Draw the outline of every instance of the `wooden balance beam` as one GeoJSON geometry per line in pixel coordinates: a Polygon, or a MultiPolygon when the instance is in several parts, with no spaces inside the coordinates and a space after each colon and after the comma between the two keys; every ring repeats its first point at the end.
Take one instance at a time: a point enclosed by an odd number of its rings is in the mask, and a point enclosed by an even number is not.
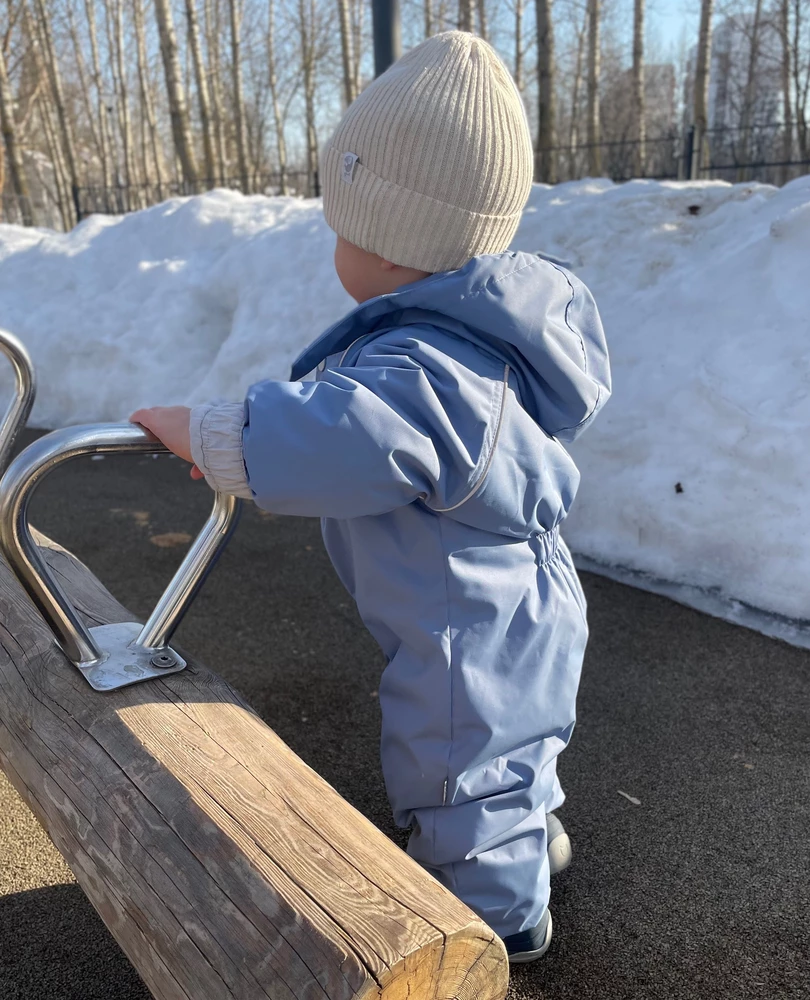
{"type": "MultiPolygon", "coordinates": [[[[502,1000],[508,984],[508,965],[503,945],[494,932],[371,824],[281,741],[227,683],[184,653],[188,666],[181,672],[109,692],[96,692],[68,659],[7,565],[0,560],[0,765],[69,864],[83,890],[152,993],[159,1000],[223,1000],[271,997],[275,1000],[502,1000]]],[[[41,554],[87,626],[133,619],[81,562],[42,535],[33,534],[41,554]]]]}

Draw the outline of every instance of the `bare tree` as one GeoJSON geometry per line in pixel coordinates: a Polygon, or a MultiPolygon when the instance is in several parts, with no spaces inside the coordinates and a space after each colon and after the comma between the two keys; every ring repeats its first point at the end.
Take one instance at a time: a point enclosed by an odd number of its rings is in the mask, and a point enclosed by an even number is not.
{"type": "Polygon", "coordinates": [[[230,16],[232,63],[232,74],[234,109],[234,116],[240,179],[242,190],[246,195],[250,190],[244,96],[242,80],[241,47],[240,29],[241,25],[241,12],[239,0],[228,0],[230,16]]]}
{"type": "Polygon", "coordinates": [[[423,0],[424,32],[424,37],[427,38],[431,37],[433,33],[433,0],[423,0]]]}
{"type": "Polygon", "coordinates": [[[271,98],[275,129],[277,154],[280,176],[279,190],[282,195],[288,195],[287,176],[287,150],[284,132],[284,120],[281,109],[281,103],[279,98],[278,81],[276,65],[275,28],[275,5],[274,0],[270,0],[268,12],[268,31],[267,42],[268,64],[268,82],[271,98]]]}
{"type": "Polygon", "coordinates": [[[124,60],[123,20],[121,0],[106,0],[105,6],[110,52],[110,61],[116,96],[117,114],[122,145],[125,185],[124,205],[129,209],[136,206],[137,201],[131,202],[130,197],[137,182],[133,153],[133,142],[127,80],[127,70],[124,60]]]}
{"type": "Polygon", "coordinates": [[[783,133],[781,180],[783,184],[789,180],[791,173],[790,161],[793,155],[793,113],[791,59],[792,53],[790,42],[790,0],[781,0],[779,8],[779,30],[782,47],[781,70],[781,80],[784,118],[783,133]]]}
{"type": "Polygon", "coordinates": [[[197,190],[198,176],[193,146],[190,121],[181,75],[177,42],[172,13],[170,0],[154,0],[169,106],[175,150],[186,186],[192,191],[197,190]]]}
{"type": "Polygon", "coordinates": [[[69,189],[68,195],[62,211],[69,229],[77,219],[73,201],[78,197],[79,185],[79,177],[72,123],[67,110],[59,67],[54,46],[50,20],[44,0],[34,0],[41,47],[46,69],[51,86],[53,105],[56,113],[61,144],[67,174],[66,179],[69,189]]]}
{"type": "Polygon", "coordinates": [[[518,90],[521,94],[524,88],[523,69],[523,62],[524,58],[523,47],[523,34],[524,0],[515,0],[514,7],[514,78],[518,90]]]}
{"type": "Polygon", "coordinates": [[[103,184],[106,192],[112,184],[111,140],[108,114],[103,92],[103,81],[100,62],[96,28],[94,0],[85,0],[85,8],[91,52],[92,64],[92,76],[96,93],[99,137],[101,149],[101,157],[103,184]]]}
{"type": "MultiPolygon", "coordinates": [[[[23,224],[33,225],[32,207],[20,147],[18,141],[17,130],[14,113],[14,101],[9,82],[4,49],[0,44],[0,122],[9,168],[9,175],[11,186],[23,224]]],[[[0,183],[0,194],[4,188],[0,183]]]]}
{"type": "Polygon", "coordinates": [[[205,0],[205,29],[208,58],[210,93],[213,120],[215,144],[219,179],[224,181],[228,171],[224,127],[224,115],[221,91],[221,80],[219,38],[219,0],[214,5],[214,0],[205,0]]]}
{"type": "MultiPolygon", "coordinates": [[[[143,0],[131,0],[136,38],[136,50],[143,119],[148,135],[157,196],[160,201],[164,198],[165,167],[162,147],[157,126],[154,97],[149,76],[143,14],[143,0]]],[[[148,159],[145,147],[143,153],[145,178],[149,179],[153,175],[148,166],[148,159]]]]}
{"type": "Polygon", "coordinates": [[[193,62],[203,143],[206,182],[210,185],[218,181],[218,175],[214,145],[207,77],[202,52],[198,19],[195,0],[186,0],[186,10],[189,45],[193,62]]]}
{"type": "Polygon", "coordinates": [[[535,179],[553,184],[557,181],[556,158],[556,113],[554,36],[551,9],[553,0],[535,0],[537,29],[537,45],[538,59],[537,68],[538,90],[538,132],[535,159],[535,179]]]}
{"type": "Polygon", "coordinates": [[[482,39],[489,41],[488,21],[486,6],[486,0],[477,0],[478,28],[478,33],[482,39]]]}
{"type": "Polygon", "coordinates": [[[579,122],[582,84],[588,19],[587,8],[577,31],[577,47],[574,76],[571,91],[569,131],[569,174],[572,179],[577,176],[576,155],[579,138],[579,122]]]}
{"type": "Polygon", "coordinates": [[[792,62],[795,103],[795,117],[800,159],[806,161],[810,156],[810,131],[807,118],[808,98],[810,94],[810,60],[802,46],[806,0],[792,0],[793,18],[792,49],[792,62]]]}
{"type": "Polygon", "coordinates": [[[458,28],[462,31],[472,32],[474,28],[475,0],[459,0],[458,19],[458,28]]]}
{"type": "Polygon", "coordinates": [[[632,73],[633,108],[635,148],[635,175],[639,177],[644,176],[646,163],[646,122],[645,99],[644,45],[645,23],[645,0],[634,0],[633,62],[632,73]]]}
{"type": "Polygon", "coordinates": [[[692,162],[689,176],[695,178],[699,176],[701,164],[706,159],[707,145],[709,80],[710,74],[712,31],[714,0],[701,0],[701,13],[695,78],[693,123],[694,128],[692,162]]]}
{"type": "Polygon", "coordinates": [[[600,41],[601,0],[588,0],[588,69],[587,92],[587,140],[589,152],[588,161],[588,171],[591,176],[600,176],[602,172],[600,122],[600,105],[599,92],[601,56],[600,41]]]}
{"type": "Polygon", "coordinates": [[[353,41],[350,20],[349,0],[337,0],[340,29],[343,75],[344,104],[347,108],[355,98],[355,78],[353,52],[353,41]]]}
{"type": "Polygon", "coordinates": [[[318,157],[318,147],[315,112],[316,67],[316,44],[315,40],[316,26],[315,0],[297,0],[299,33],[302,71],[304,87],[307,156],[308,192],[310,196],[317,195],[319,191],[318,172],[319,168],[318,157]]]}
{"type": "MultiPolygon", "coordinates": [[[[762,8],[762,0],[756,0],[754,15],[749,41],[749,55],[740,127],[741,148],[741,159],[745,164],[749,159],[749,151],[751,147],[751,134],[755,100],[756,78],[762,8]]],[[[738,182],[746,179],[748,172],[748,167],[741,167],[738,171],[738,182]]]]}

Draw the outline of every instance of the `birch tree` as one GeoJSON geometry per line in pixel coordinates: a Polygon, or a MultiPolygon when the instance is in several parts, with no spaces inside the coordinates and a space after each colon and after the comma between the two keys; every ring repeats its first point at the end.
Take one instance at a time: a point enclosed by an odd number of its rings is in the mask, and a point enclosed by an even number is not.
{"type": "Polygon", "coordinates": [[[474,25],[475,0],[459,0],[458,21],[458,28],[462,31],[473,32],[474,25]]]}
{"type": "Polygon", "coordinates": [[[177,41],[170,0],[154,0],[166,85],[175,151],[180,164],[183,180],[188,190],[193,191],[197,190],[198,176],[192,138],[190,120],[181,75],[177,41]]]}
{"type": "MultiPolygon", "coordinates": [[[[751,134],[755,100],[756,76],[760,35],[760,29],[762,10],[762,0],[756,0],[754,15],[749,41],[749,55],[740,127],[741,137],[741,161],[748,162],[751,145],[751,134]]],[[[745,180],[748,172],[745,166],[738,170],[738,181],[745,180]]]]}
{"type": "Polygon", "coordinates": [[[637,177],[644,177],[646,161],[646,120],[645,97],[644,48],[645,22],[645,0],[634,0],[634,13],[632,81],[634,136],[636,142],[634,172],[637,177]]]}
{"type": "Polygon", "coordinates": [[[228,0],[230,19],[232,63],[232,79],[234,107],[234,119],[241,189],[246,195],[250,190],[250,184],[248,159],[244,96],[242,77],[241,52],[241,12],[239,0],[228,0]]]}
{"type": "Polygon", "coordinates": [[[587,140],[589,153],[588,158],[588,171],[591,176],[601,176],[602,170],[600,124],[600,106],[599,93],[600,71],[600,36],[601,0],[588,0],[588,69],[587,92],[587,140]]]}
{"type": "Polygon", "coordinates": [[[4,48],[0,43],[0,122],[8,165],[11,188],[18,208],[23,225],[33,225],[32,207],[18,138],[14,112],[14,102],[8,77],[4,48]]]}
{"type": "Polygon", "coordinates": [[[166,175],[162,146],[158,132],[154,98],[149,75],[143,13],[143,0],[131,0],[136,40],[136,52],[143,119],[149,142],[149,149],[154,174],[150,171],[147,165],[149,159],[145,147],[143,151],[145,177],[149,179],[154,176],[158,200],[163,200],[166,175]]]}
{"type": "Polygon", "coordinates": [[[221,72],[220,65],[218,0],[215,7],[214,0],[204,0],[206,44],[208,56],[208,81],[210,85],[210,94],[216,155],[219,180],[224,181],[228,172],[228,159],[226,153],[223,104],[221,92],[221,72]]]}
{"type": "Polygon", "coordinates": [[[694,179],[699,176],[701,164],[707,159],[708,145],[707,141],[709,86],[714,0],[701,0],[701,12],[695,77],[693,122],[694,128],[692,162],[689,175],[694,179]]]}
{"type": "Polygon", "coordinates": [[[205,177],[208,184],[214,184],[219,180],[214,143],[207,76],[202,53],[200,33],[195,0],[186,0],[186,10],[189,45],[193,62],[202,137],[205,168],[205,177]]]}
{"type": "Polygon", "coordinates": [[[315,112],[316,67],[316,46],[315,35],[316,31],[315,0],[297,0],[298,23],[305,105],[306,152],[307,160],[308,192],[310,196],[317,195],[319,186],[317,180],[319,167],[318,158],[318,147],[315,112]]]}
{"type": "Polygon", "coordinates": [[[56,55],[49,16],[43,0],[35,0],[35,8],[41,49],[51,87],[53,106],[56,113],[58,128],[66,172],[66,182],[69,187],[69,193],[62,211],[69,229],[77,219],[73,200],[78,197],[79,177],[72,122],[68,115],[59,67],[56,55]]]}
{"type": "Polygon", "coordinates": [[[538,91],[538,133],[535,157],[535,176],[537,180],[553,184],[557,182],[556,159],[556,113],[554,37],[552,19],[552,0],[535,0],[537,29],[537,44],[538,62],[537,69],[538,91]]]}
{"type": "Polygon", "coordinates": [[[279,189],[281,195],[288,195],[287,174],[287,150],[284,132],[284,118],[282,113],[278,87],[278,80],[276,66],[275,27],[275,5],[274,0],[269,0],[268,19],[267,53],[268,57],[268,83],[271,99],[275,128],[277,155],[280,176],[279,189]]]}
{"type": "Polygon", "coordinates": [[[783,130],[781,182],[785,183],[790,179],[791,169],[790,164],[793,154],[793,112],[791,58],[792,52],[790,42],[790,0],[780,0],[779,13],[779,32],[782,49],[781,58],[781,81],[784,119],[783,130]]]}
{"type": "Polygon", "coordinates": [[[344,106],[348,107],[353,101],[356,95],[355,90],[355,78],[353,52],[353,43],[349,0],[337,0],[340,30],[343,74],[343,84],[344,106]]]}
{"type": "Polygon", "coordinates": [[[98,119],[98,125],[103,182],[104,189],[109,189],[112,184],[111,140],[109,128],[109,120],[103,92],[103,84],[96,28],[94,0],[85,0],[84,5],[91,51],[92,67],[92,75],[95,91],[98,119]]]}

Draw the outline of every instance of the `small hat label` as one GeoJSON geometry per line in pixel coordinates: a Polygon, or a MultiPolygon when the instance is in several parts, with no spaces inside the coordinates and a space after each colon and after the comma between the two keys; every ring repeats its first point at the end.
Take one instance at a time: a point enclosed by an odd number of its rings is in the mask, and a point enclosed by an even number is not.
{"type": "Polygon", "coordinates": [[[342,164],[342,181],[348,184],[353,184],[354,169],[359,160],[358,156],[350,152],[343,153],[342,164]]]}

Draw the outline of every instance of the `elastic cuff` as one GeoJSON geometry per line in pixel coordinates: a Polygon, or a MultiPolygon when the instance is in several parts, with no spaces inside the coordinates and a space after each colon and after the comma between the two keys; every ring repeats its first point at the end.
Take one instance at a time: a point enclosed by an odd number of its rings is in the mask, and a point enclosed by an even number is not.
{"type": "Polygon", "coordinates": [[[219,405],[207,404],[193,407],[190,417],[190,441],[193,460],[213,490],[247,499],[254,499],[248,484],[242,449],[242,435],[245,419],[244,403],[219,405]]]}

